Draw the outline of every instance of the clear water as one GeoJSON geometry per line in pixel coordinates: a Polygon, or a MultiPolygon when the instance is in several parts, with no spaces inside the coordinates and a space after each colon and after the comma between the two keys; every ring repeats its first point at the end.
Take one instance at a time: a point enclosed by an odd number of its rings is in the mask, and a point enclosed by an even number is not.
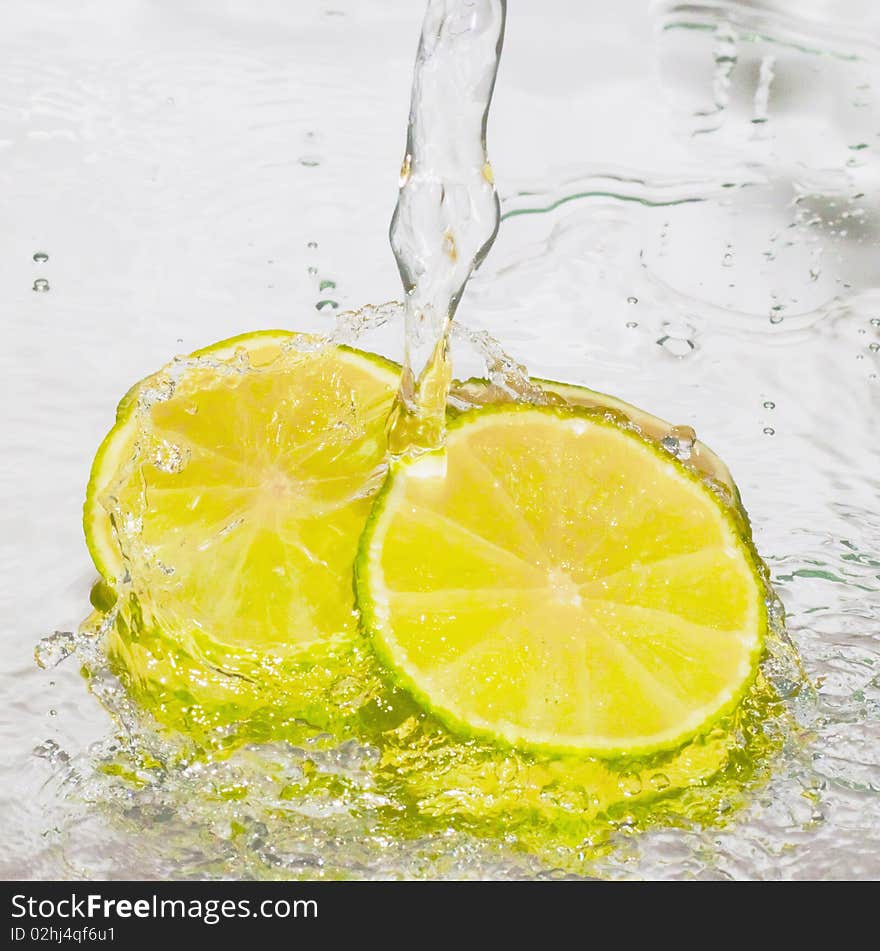
{"type": "Polygon", "coordinates": [[[428,0],[416,59],[405,155],[401,167],[400,190],[390,229],[390,239],[404,287],[406,314],[404,361],[399,398],[392,423],[392,450],[405,450],[407,441],[426,428],[421,441],[435,446],[442,437],[447,392],[451,373],[447,343],[450,324],[472,270],[482,262],[496,236],[500,221],[500,206],[486,144],[486,126],[503,41],[506,0],[428,0]]]}
{"type": "MultiPolygon", "coordinates": [[[[59,3],[31,3],[4,33],[0,131],[3,219],[0,280],[8,342],[0,358],[7,387],[2,548],[4,690],[2,804],[6,831],[0,868],[7,876],[380,875],[510,876],[555,873],[552,856],[532,857],[452,822],[417,839],[394,836],[345,809],[346,788],[371,772],[370,747],[245,749],[223,764],[169,763],[147,735],[134,776],[111,769],[124,731],[86,691],[72,659],[46,671],[33,666],[33,644],[48,630],[74,628],[94,575],[79,532],[79,510],[90,458],[124,389],[178,351],[257,326],[326,330],[335,310],[393,296],[398,282],[384,229],[396,196],[399,132],[405,122],[413,46],[423,11],[408,3],[228,5],[96,2],[74,11],[59,3]],[[346,781],[282,826],[276,823],[282,781],[297,784],[305,767],[346,781]],[[250,778],[247,800],[237,798],[240,775],[250,778]]],[[[880,105],[876,13],[868,3],[799,4],[796,20],[783,4],[627,5],[613,10],[551,0],[510,16],[489,134],[504,220],[492,254],[473,280],[458,312],[464,324],[488,330],[537,375],[577,381],[613,393],[696,430],[731,466],[788,615],[788,628],[817,691],[793,706],[794,721],[768,775],[743,788],[743,805],[705,825],[665,824],[634,834],[625,820],[591,872],[622,877],[878,877],[880,795],[880,524],[878,520],[880,319],[877,266],[880,105]]],[[[118,707],[114,683],[99,681],[92,688],[118,707]]],[[[379,327],[375,345],[399,357],[379,327]]]]}

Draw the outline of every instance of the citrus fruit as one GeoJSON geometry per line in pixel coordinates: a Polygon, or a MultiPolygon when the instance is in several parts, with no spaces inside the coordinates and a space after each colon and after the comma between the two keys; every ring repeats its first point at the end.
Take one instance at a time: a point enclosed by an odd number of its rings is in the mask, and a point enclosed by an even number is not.
{"type": "Polygon", "coordinates": [[[98,571],[109,580],[127,573],[135,593],[185,649],[195,641],[220,650],[232,647],[257,653],[270,647],[277,652],[356,630],[351,574],[359,537],[384,470],[385,444],[384,424],[397,388],[398,367],[380,358],[340,346],[322,346],[312,338],[280,331],[243,335],[199,351],[141,382],[121,401],[115,425],[94,458],[84,511],[84,531],[98,571]]]}
{"type": "Polygon", "coordinates": [[[670,454],[603,414],[577,408],[508,404],[465,412],[449,424],[444,476],[438,475],[437,453],[395,463],[371,513],[356,563],[356,585],[363,621],[380,656],[405,688],[452,730],[534,750],[616,756],[672,748],[705,729],[736,705],[753,679],[767,623],[759,561],[739,523],[717,496],[670,454]]]}

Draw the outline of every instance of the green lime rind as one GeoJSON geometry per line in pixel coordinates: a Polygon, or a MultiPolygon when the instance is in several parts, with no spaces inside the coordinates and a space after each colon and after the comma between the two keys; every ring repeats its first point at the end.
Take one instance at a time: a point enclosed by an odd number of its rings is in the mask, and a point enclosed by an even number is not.
{"type": "MultiPolygon", "coordinates": [[[[658,753],[676,750],[695,738],[708,733],[713,726],[737,708],[754,683],[759,664],[764,653],[769,621],[765,600],[760,598],[757,636],[749,658],[749,671],[736,691],[709,713],[700,724],[662,742],[624,746],[587,746],[558,743],[549,738],[538,742],[522,736],[514,737],[478,727],[462,719],[454,712],[436,704],[401,666],[373,608],[371,573],[374,553],[372,544],[395,487],[397,477],[420,457],[398,460],[390,469],[386,480],[375,501],[360,541],[354,568],[354,587],[362,629],[369,638],[375,652],[389,673],[390,681],[411,695],[419,705],[454,733],[466,738],[490,742],[498,747],[518,749],[541,755],[566,756],[594,756],[601,759],[642,758],[658,753]]],[[[509,403],[482,407],[466,411],[449,421],[448,429],[452,431],[488,414],[522,412],[541,412],[564,418],[581,415],[594,423],[616,429],[650,449],[664,464],[674,466],[681,475],[698,486],[715,505],[736,539],[741,553],[752,570],[759,591],[767,591],[766,571],[754,548],[747,518],[736,518],[729,508],[703,481],[694,471],[663,450],[656,442],[629,428],[617,424],[600,411],[574,406],[559,407],[509,403]]]]}
{"type": "MultiPolygon", "coordinates": [[[[94,458],[90,471],[83,508],[83,528],[87,547],[97,571],[107,581],[115,581],[121,564],[119,554],[108,515],[100,500],[119,468],[131,454],[132,441],[137,431],[136,410],[139,395],[150,382],[158,379],[163,371],[159,370],[136,383],[127,391],[118,404],[114,424],[102,441],[94,458]]],[[[236,335],[195,350],[189,355],[189,359],[212,357],[222,360],[233,358],[238,350],[258,343],[285,342],[295,339],[314,341],[321,339],[314,335],[285,330],[263,330],[236,335]]],[[[396,382],[400,371],[399,365],[382,356],[340,344],[334,345],[338,352],[350,354],[373,364],[377,369],[392,375],[396,382]]]]}

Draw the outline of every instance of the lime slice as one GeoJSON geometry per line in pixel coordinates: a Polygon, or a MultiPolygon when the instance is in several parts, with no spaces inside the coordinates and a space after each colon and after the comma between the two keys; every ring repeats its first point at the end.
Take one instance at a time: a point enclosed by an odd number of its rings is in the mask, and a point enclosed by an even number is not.
{"type": "Polygon", "coordinates": [[[428,454],[394,465],[363,536],[356,569],[357,598],[377,651],[405,688],[452,729],[535,750],[623,755],[675,747],[702,731],[735,706],[752,681],[767,625],[763,587],[755,554],[730,513],[713,492],[669,454],[601,414],[579,409],[507,405],[466,412],[449,424],[444,476],[438,475],[438,454],[428,454]]]}
{"type": "Polygon", "coordinates": [[[136,591],[170,634],[198,638],[220,653],[227,648],[250,651],[255,662],[267,647],[277,652],[356,630],[351,575],[358,540],[370,509],[371,495],[384,477],[385,438],[384,424],[397,388],[399,368],[380,358],[340,346],[321,346],[313,338],[281,332],[247,334],[209,347],[141,382],[121,401],[115,425],[100,448],[93,465],[84,511],[85,534],[98,571],[107,579],[119,578],[125,565],[136,591]],[[111,529],[111,513],[120,532],[111,529]]]}

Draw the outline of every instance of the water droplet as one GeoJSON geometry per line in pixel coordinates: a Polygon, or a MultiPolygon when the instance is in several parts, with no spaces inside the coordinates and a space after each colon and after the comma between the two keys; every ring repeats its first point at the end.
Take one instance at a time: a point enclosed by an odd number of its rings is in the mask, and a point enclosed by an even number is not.
{"type": "Polygon", "coordinates": [[[696,432],[692,427],[685,425],[673,426],[670,432],[660,441],[663,447],[682,461],[688,460],[691,456],[696,439],[696,432]]]}
{"type": "Polygon", "coordinates": [[[312,266],[310,266],[307,270],[308,274],[312,276],[317,275],[318,271],[316,267],[312,266]]]}
{"type": "Polygon", "coordinates": [[[876,317],[872,318],[870,322],[871,326],[880,328],[880,318],[876,317]]]}
{"type": "Polygon", "coordinates": [[[633,305],[638,303],[638,298],[634,296],[630,296],[628,297],[627,298],[627,303],[633,305]]]}
{"type": "Polygon", "coordinates": [[[46,263],[49,259],[49,255],[44,252],[38,251],[33,254],[33,261],[37,263],[46,263]]]}
{"type": "Polygon", "coordinates": [[[868,346],[869,351],[873,353],[877,353],[880,349],[880,343],[874,342],[868,346]]]}
{"type": "Polygon", "coordinates": [[[658,791],[666,790],[670,785],[670,780],[664,773],[655,773],[650,779],[651,785],[658,791]]]}
{"type": "Polygon", "coordinates": [[[763,408],[770,410],[775,409],[776,404],[772,401],[768,400],[763,403],[763,408]]]}
{"type": "Polygon", "coordinates": [[[57,712],[54,708],[50,708],[48,712],[48,715],[53,718],[57,716],[57,712]]]}
{"type": "Polygon", "coordinates": [[[328,310],[336,310],[339,305],[336,301],[328,299],[323,299],[316,303],[315,307],[320,313],[328,310]]]}
{"type": "Polygon", "coordinates": [[[638,327],[638,323],[635,321],[628,321],[625,326],[629,329],[634,329],[638,327]]]}
{"type": "Polygon", "coordinates": [[[771,436],[775,434],[775,429],[771,427],[765,427],[762,432],[766,435],[771,436]]]}
{"type": "Polygon", "coordinates": [[[301,166],[309,168],[318,167],[320,164],[320,158],[313,156],[302,156],[297,160],[301,166]]]}
{"type": "Polygon", "coordinates": [[[60,747],[58,743],[51,739],[48,739],[33,749],[33,755],[39,758],[46,759],[53,763],[58,762],[64,763],[69,762],[70,756],[60,747]]]}
{"type": "Polygon", "coordinates": [[[638,795],[642,790],[642,780],[640,774],[633,772],[629,772],[620,774],[618,780],[618,784],[624,796],[628,797],[638,795]]]}
{"type": "Polygon", "coordinates": [[[317,249],[318,247],[318,243],[314,241],[309,241],[306,246],[310,249],[317,249]]]}
{"type": "Polygon", "coordinates": [[[45,293],[50,290],[50,286],[48,280],[42,278],[34,280],[32,291],[39,293],[45,293]]]}
{"type": "Polygon", "coordinates": [[[332,280],[326,279],[320,280],[319,289],[321,291],[336,288],[336,283],[332,280]]]}
{"type": "Polygon", "coordinates": [[[776,325],[781,324],[784,319],[783,315],[777,311],[775,311],[769,316],[769,320],[771,324],[776,325]]]}
{"type": "Polygon", "coordinates": [[[34,658],[37,666],[43,669],[49,669],[55,667],[75,650],[77,638],[73,632],[65,631],[56,631],[51,635],[43,638],[34,649],[34,658]]]}

